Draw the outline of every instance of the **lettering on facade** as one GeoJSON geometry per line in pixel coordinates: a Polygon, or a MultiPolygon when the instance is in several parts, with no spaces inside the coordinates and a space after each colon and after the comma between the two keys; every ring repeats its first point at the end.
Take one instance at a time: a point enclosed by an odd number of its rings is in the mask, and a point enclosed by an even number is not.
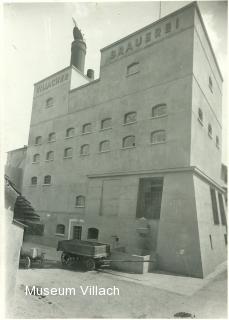
{"type": "Polygon", "coordinates": [[[179,18],[176,18],[173,22],[173,23],[170,21],[166,21],[163,25],[156,27],[152,27],[152,30],[148,30],[145,34],[138,35],[134,38],[130,40],[129,40],[123,44],[120,44],[118,47],[111,50],[108,57],[108,63],[113,61],[140,48],[142,48],[147,45],[150,44],[159,39],[164,35],[166,35],[170,33],[175,30],[179,29],[180,25],[179,20],[179,18]]]}
{"type": "Polygon", "coordinates": [[[37,85],[36,93],[38,94],[42,93],[47,90],[60,84],[68,80],[69,78],[69,73],[67,72],[63,74],[61,74],[52,79],[50,79],[38,84],[37,85]]]}

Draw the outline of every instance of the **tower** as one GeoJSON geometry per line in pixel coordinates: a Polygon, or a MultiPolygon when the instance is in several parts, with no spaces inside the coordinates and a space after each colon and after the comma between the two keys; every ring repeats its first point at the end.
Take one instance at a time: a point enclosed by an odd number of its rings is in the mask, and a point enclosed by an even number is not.
{"type": "Polygon", "coordinates": [[[73,29],[73,33],[74,41],[72,42],[71,49],[71,58],[70,65],[73,65],[83,73],[84,73],[85,58],[86,52],[86,44],[83,38],[82,34],[80,30],[76,25],[76,23],[74,20],[75,26],[73,29]]]}

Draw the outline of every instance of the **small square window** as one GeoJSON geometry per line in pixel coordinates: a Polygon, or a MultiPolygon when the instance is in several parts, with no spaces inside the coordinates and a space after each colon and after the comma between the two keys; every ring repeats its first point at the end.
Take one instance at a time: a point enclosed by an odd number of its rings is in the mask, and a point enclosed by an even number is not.
{"type": "Polygon", "coordinates": [[[131,64],[127,67],[127,71],[126,75],[128,76],[133,75],[139,72],[139,62],[135,62],[131,64]]]}
{"type": "Polygon", "coordinates": [[[109,129],[112,127],[112,119],[110,118],[105,118],[107,119],[103,119],[101,122],[101,128],[102,130],[109,129]]]}
{"type": "Polygon", "coordinates": [[[83,145],[82,145],[80,150],[80,154],[83,155],[89,155],[89,145],[87,144],[83,145]]]}
{"type": "Polygon", "coordinates": [[[86,123],[88,124],[84,124],[82,128],[82,132],[83,134],[90,133],[92,132],[92,128],[91,123],[86,123]]]}
{"type": "Polygon", "coordinates": [[[68,128],[66,131],[66,138],[70,138],[74,136],[74,128],[68,128]]]}
{"type": "Polygon", "coordinates": [[[46,108],[49,108],[54,106],[54,99],[51,97],[47,99],[46,102],[46,108]]]}
{"type": "Polygon", "coordinates": [[[106,141],[102,141],[100,144],[100,150],[98,151],[102,152],[106,152],[110,150],[110,144],[109,140],[104,140],[106,141]]]}
{"type": "Polygon", "coordinates": [[[71,158],[73,153],[73,149],[71,148],[66,148],[64,151],[64,158],[71,158]]]}
{"type": "Polygon", "coordinates": [[[126,114],[125,115],[124,120],[124,124],[127,124],[136,122],[137,118],[137,113],[135,112],[130,112],[126,114]]]}
{"type": "Polygon", "coordinates": [[[48,138],[48,142],[52,142],[56,140],[56,136],[54,132],[53,132],[49,134],[48,138]]]}
{"type": "Polygon", "coordinates": [[[127,136],[123,138],[122,147],[125,148],[130,148],[135,147],[135,136],[127,136]]]}
{"type": "Polygon", "coordinates": [[[41,136],[37,136],[35,139],[35,145],[40,145],[42,142],[42,137],[41,136]]]}

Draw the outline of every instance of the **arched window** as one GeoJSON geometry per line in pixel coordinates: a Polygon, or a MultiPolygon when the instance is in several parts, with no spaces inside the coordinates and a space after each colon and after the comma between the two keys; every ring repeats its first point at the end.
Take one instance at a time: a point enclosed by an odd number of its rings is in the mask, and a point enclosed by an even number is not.
{"type": "Polygon", "coordinates": [[[33,163],[36,163],[40,161],[40,154],[35,154],[33,157],[33,163]]]}
{"type": "Polygon", "coordinates": [[[64,235],[65,233],[65,225],[61,224],[58,224],[56,227],[56,234],[59,234],[64,235]]]}
{"type": "Polygon", "coordinates": [[[46,175],[44,178],[44,184],[47,185],[51,184],[51,176],[50,175],[46,175]]]}
{"type": "Polygon", "coordinates": [[[220,143],[219,142],[219,138],[220,137],[216,136],[216,147],[219,148],[220,143]]]}
{"type": "Polygon", "coordinates": [[[37,177],[35,176],[31,178],[31,184],[33,185],[37,185],[37,177]]]}
{"type": "Polygon", "coordinates": [[[80,150],[80,154],[83,155],[89,155],[89,144],[84,144],[86,145],[82,145],[80,150]]]}
{"type": "Polygon", "coordinates": [[[48,142],[52,142],[56,140],[56,137],[55,132],[53,132],[49,134],[48,137],[48,142]]]}
{"type": "Polygon", "coordinates": [[[122,146],[123,148],[127,148],[134,147],[135,145],[135,136],[131,135],[132,136],[127,136],[123,138],[122,146]]]}
{"type": "Polygon", "coordinates": [[[78,207],[85,207],[85,197],[81,195],[77,196],[76,199],[75,206],[78,207]]]}
{"type": "Polygon", "coordinates": [[[54,152],[52,151],[50,151],[46,153],[46,159],[47,161],[51,161],[54,160],[54,152]]]}
{"type": "Polygon", "coordinates": [[[73,149],[71,148],[66,148],[64,151],[64,158],[71,158],[73,153],[73,149]]]}
{"type": "Polygon", "coordinates": [[[159,131],[155,131],[151,133],[151,143],[153,144],[162,143],[166,141],[166,134],[165,130],[157,130],[159,131]]]}
{"type": "Polygon", "coordinates": [[[152,109],[152,117],[154,118],[163,116],[167,115],[167,105],[165,104],[159,104],[155,106],[152,109]]]}
{"type": "Polygon", "coordinates": [[[66,131],[66,138],[68,138],[73,137],[74,133],[74,128],[68,128],[66,131]]]}
{"type": "Polygon", "coordinates": [[[54,99],[51,97],[47,99],[46,102],[46,108],[52,107],[54,104],[54,99]]]}
{"type": "Polygon", "coordinates": [[[110,150],[110,141],[108,140],[107,140],[100,142],[99,152],[100,151],[101,152],[105,152],[110,150]]]}
{"type": "Polygon", "coordinates": [[[125,113],[124,120],[124,124],[126,124],[136,122],[137,118],[137,113],[135,112],[130,112],[126,114],[125,113]]]}
{"type": "Polygon", "coordinates": [[[88,232],[87,239],[94,240],[98,240],[99,230],[96,228],[88,228],[88,232]]]}
{"type": "Polygon", "coordinates": [[[91,126],[92,128],[91,123],[87,123],[83,125],[82,129],[82,133],[91,133],[92,129],[91,126]]]}
{"type": "Polygon", "coordinates": [[[40,145],[42,142],[42,137],[41,136],[37,136],[35,139],[35,145],[40,145]]]}
{"type": "Polygon", "coordinates": [[[127,66],[127,76],[129,76],[135,74],[139,72],[139,62],[135,62],[131,63],[131,64],[127,66]]]}
{"type": "Polygon", "coordinates": [[[208,124],[208,133],[209,137],[213,138],[212,137],[212,128],[211,124],[208,124]]]}
{"type": "Polygon", "coordinates": [[[101,123],[101,129],[108,129],[112,127],[112,119],[110,118],[106,118],[102,120],[101,123]]]}
{"type": "Polygon", "coordinates": [[[201,108],[199,108],[198,111],[198,119],[202,124],[203,122],[203,113],[201,108]]]}

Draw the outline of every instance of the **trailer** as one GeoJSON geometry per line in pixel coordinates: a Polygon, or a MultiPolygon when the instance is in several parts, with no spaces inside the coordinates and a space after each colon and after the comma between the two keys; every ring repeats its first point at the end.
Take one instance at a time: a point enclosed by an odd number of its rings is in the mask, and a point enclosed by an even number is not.
{"type": "Polygon", "coordinates": [[[38,263],[41,266],[43,266],[44,260],[45,252],[43,251],[39,248],[27,248],[21,247],[19,265],[24,265],[24,268],[29,269],[34,263],[38,263]]]}
{"type": "Polygon", "coordinates": [[[105,259],[110,256],[110,246],[111,245],[92,241],[86,241],[74,239],[72,240],[64,240],[58,242],[57,251],[62,251],[61,260],[62,264],[66,266],[66,265],[70,265],[74,263],[78,263],[82,262],[87,270],[93,270],[97,267],[101,266],[105,263],[105,259]]]}

